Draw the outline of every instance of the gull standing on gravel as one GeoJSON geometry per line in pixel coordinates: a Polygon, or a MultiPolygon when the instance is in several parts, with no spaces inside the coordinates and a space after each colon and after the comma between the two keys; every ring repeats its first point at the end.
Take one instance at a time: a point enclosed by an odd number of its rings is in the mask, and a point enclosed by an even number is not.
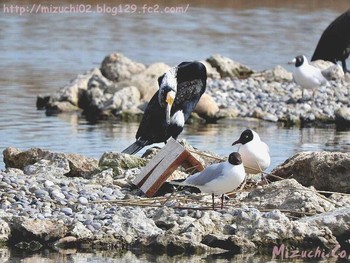
{"type": "Polygon", "coordinates": [[[254,131],[250,129],[245,129],[241,134],[238,140],[237,140],[231,145],[242,144],[238,150],[242,158],[243,163],[245,170],[248,174],[256,174],[261,173],[269,167],[271,160],[269,152],[269,148],[267,144],[260,140],[260,136],[254,131]]]}
{"type": "Polygon", "coordinates": [[[300,56],[296,56],[293,60],[288,63],[290,64],[294,64],[295,66],[293,73],[293,78],[295,82],[296,83],[301,86],[302,90],[302,100],[304,97],[304,89],[308,89],[313,91],[313,97],[315,94],[315,90],[322,85],[324,85],[328,84],[328,83],[327,79],[323,76],[320,69],[312,65],[310,65],[306,57],[302,55],[298,55],[300,56]]]}
{"type": "Polygon", "coordinates": [[[207,167],[202,171],[192,175],[188,177],[182,181],[171,181],[172,184],[177,185],[186,186],[190,186],[198,188],[201,192],[208,193],[212,194],[212,206],[214,210],[214,195],[221,195],[221,209],[223,209],[223,204],[224,194],[228,192],[232,191],[236,189],[241,185],[245,178],[245,170],[242,161],[241,156],[238,152],[234,152],[229,155],[228,160],[224,162],[220,163],[213,164],[207,167]]]}

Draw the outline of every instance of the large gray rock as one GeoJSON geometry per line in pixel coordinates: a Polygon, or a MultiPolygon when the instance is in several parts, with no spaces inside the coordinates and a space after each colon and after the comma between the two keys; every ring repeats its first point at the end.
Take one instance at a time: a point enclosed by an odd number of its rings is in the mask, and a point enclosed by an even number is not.
{"type": "Polygon", "coordinates": [[[305,223],[306,223],[313,226],[318,226],[322,225],[329,228],[335,236],[342,236],[350,231],[350,224],[349,226],[350,218],[350,207],[341,207],[343,208],[338,208],[329,212],[312,216],[303,218],[298,221],[305,223]]]}
{"type": "Polygon", "coordinates": [[[114,81],[120,81],[124,80],[131,79],[132,76],[141,72],[145,70],[145,66],[143,64],[135,62],[126,57],[122,54],[118,53],[112,53],[105,57],[101,65],[101,71],[103,75],[104,76],[108,79],[114,81]]]}
{"type": "Polygon", "coordinates": [[[158,82],[158,78],[168,71],[171,67],[163,63],[154,63],[150,65],[145,69],[145,70],[136,75],[132,76],[130,81],[129,84],[123,84],[126,85],[131,85],[137,87],[140,93],[141,97],[141,99],[147,102],[151,99],[154,94],[159,88],[158,82]]]}
{"type": "Polygon", "coordinates": [[[286,179],[269,184],[265,186],[260,186],[252,190],[241,202],[249,206],[261,209],[278,209],[284,211],[291,211],[297,214],[309,213],[323,213],[331,210],[335,208],[334,203],[323,196],[322,196],[313,190],[303,186],[293,179],[286,179]]]}
{"type": "Polygon", "coordinates": [[[27,241],[31,241],[36,240],[43,244],[44,243],[58,239],[64,237],[67,232],[67,228],[62,222],[46,220],[41,220],[31,219],[24,217],[17,217],[12,220],[11,225],[11,229],[13,242],[19,242],[24,240],[27,241]]]}
{"type": "Polygon", "coordinates": [[[293,80],[293,78],[292,73],[288,71],[284,68],[282,66],[278,65],[272,69],[263,71],[264,72],[254,74],[254,77],[262,77],[266,79],[264,80],[270,81],[274,81],[279,82],[288,81],[288,82],[293,80]]]}
{"type": "Polygon", "coordinates": [[[17,168],[23,170],[27,166],[26,171],[32,174],[45,170],[45,167],[52,166],[50,165],[57,166],[66,176],[74,176],[89,177],[97,169],[98,165],[98,161],[92,158],[89,158],[78,154],[74,154],[56,153],[45,150],[38,148],[32,148],[26,151],[22,151],[16,148],[8,147],[3,152],[5,166],[8,168],[17,168]],[[35,164],[41,160],[45,160],[49,162],[35,164]]]}
{"type": "Polygon", "coordinates": [[[114,174],[119,175],[124,174],[125,170],[129,170],[133,168],[140,168],[146,165],[147,164],[147,160],[143,158],[141,158],[137,156],[121,153],[111,152],[105,152],[101,157],[99,161],[99,166],[103,169],[107,169],[112,168],[114,173],[114,174]]]}
{"type": "Polygon", "coordinates": [[[337,192],[350,193],[350,153],[330,152],[302,152],[296,154],[274,169],[271,173],[282,178],[294,178],[300,183],[305,186],[314,186],[316,189],[337,192]]]}
{"type": "Polygon", "coordinates": [[[250,69],[246,66],[232,60],[219,54],[215,54],[210,57],[206,60],[211,66],[217,70],[222,78],[228,77],[232,78],[237,77],[249,77],[254,71],[250,69]]]}
{"type": "Polygon", "coordinates": [[[220,109],[212,97],[206,93],[204,93],[201,97],[195,108],[194,112],[198,114],[199,116],[203,118],[209,122],[218,118],[218,116],[217,118],[220,109]]]}
{"type": "Polygon", "coordinates": [[[335,111],[335,122],[337,127],[340,128],[345,128],[350,127],[350,108],[348,107],[342,107],[335,111]]]}

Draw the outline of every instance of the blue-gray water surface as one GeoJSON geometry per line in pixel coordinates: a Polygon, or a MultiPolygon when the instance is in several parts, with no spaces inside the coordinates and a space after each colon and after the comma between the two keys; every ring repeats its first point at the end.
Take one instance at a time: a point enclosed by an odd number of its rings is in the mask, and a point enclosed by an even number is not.
{"type": "MultiPolygon", "coordinates": [[[[104,12],[98,12],[97,8],[104,4],[110,7],[126,8],[123,2],[106,1],[102,3],[98,1],[81,2],[77,1],[61,1],[60,6],[78,5],[92,12],[70,12],[63,14],[32,12],[38,10],[39,1],[1,1],[0,12],[0,63],[1,67],[0,80],[0,151],[10,146],[25,150],[32,147],[38,147],[57,152],[70,152],[98,158],[106,151],[120,151],[133,142],[138,123],[104,122],[94,125],[90,124],[76,114],[65,114],[49,117],[42,111],[35,110],[36,95],[52,93],[79,74],[94,67],[98,67],[105,56],[112,52],[120,52],[133,60],[148,64],[161,61],[173,66],[184,60],[203,60],[214,54],[219,53],[244,64],[256,70],[262,70],[281,65],[291,70],[286,63],[298,53],[311,57],[321,33],[334,18],[349,8],[348,0],[329,1],[325,0],[303,1],[212,1],[133,1],[137,11],[115,15],[104,12]],[[179,7],[187,11],[175,13],[154,13],[141,9],[145,7],[158,7],[159,11],[179,7]],[[24,7],[24,13],[20,15],[20,7],[24,7]]],[[[337,131],[333,127],[323,128],[285,128],[277,124],[258,121],[221,121],[217,124],[187,126],[180,137],[199,149],[211,151],[221,155],[226,155],[237,148],[230,145],[246,127],[254,128],[270,147],[272,162],[270,170],[297,152],[310,150],[349,151],[350,145],[350,133],[337,131]]],[[[46,1],[43,6],[53,6],[55,2],[46,1]]],[[[4,164],[0,161],[0,169],[4,169],[4,164]]]]}

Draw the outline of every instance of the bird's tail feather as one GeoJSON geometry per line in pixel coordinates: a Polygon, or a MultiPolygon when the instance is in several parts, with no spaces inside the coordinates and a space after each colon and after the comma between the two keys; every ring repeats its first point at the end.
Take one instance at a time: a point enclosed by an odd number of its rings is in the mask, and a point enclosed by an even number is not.
{"type": "Polygon", "coordinates": [[[170,181],[171,184],[176,185],[183,185],[182,182],[183,182],[187,179],[178,179],[170,181]]]}
{"type": "Polygon", "coordinates": [[[148,145],[148,141],[146,140],[147,141],[142,140],[138,140],[136,141],[132,144],[122,151],[122,153],[124,153],[132,155],[136,153],[141,150],[141,149],[147,145],[148,145]]]}

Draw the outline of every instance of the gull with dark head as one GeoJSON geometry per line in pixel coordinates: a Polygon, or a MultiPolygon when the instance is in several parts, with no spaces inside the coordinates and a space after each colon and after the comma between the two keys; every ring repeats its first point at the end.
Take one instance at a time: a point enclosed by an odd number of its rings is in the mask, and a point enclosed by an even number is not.
{"type": "Polygon", "coordinates": [[[228,160],[224,162],[220,163],[213,164],[207,167],[202,171],[192,175],[188,177],[184,180],[180,182],[178,181],[171,181],[172,184],[177,185],[186,186],[190,186],[198,188],[201,192],[206,193],[212,194],[212,205],[214,210],[214,195],[221,195],[221,209],[223,208],[223,204],[224,194],[228,192],[232,191],[236,189],[241,185],[245,178],[245,172],[242,161],[241,155],[237,152],[232,152],[229,156],[228,160]]]}
{"type": "Polygon", "coordinates": [[[238,150],[242,158],[243,163],[245,170],[248,174],[257,174],[261,173],[267,169],[270,165],[271,160],[269,152],[269,148],[267,144],[261,140],[259,135],[254,131],[250,129],[245,129],[241,134],[238,140],[234,141],[232,145],[241,144],[238,150]]]}
{"type": "Polygon", "coordinates": [[[313,91],[313,97],[315,94],[315,90],[319,88],[319,87],[323,85],[327,85],[328,83],[327,79],[323,76],[321,70],[318,68],[310,64],[309,63],[306,57],[302,55],[298,55],[300,56],[296,56],[293,60],[288,63],[296,65],[293,71],[293,80],[294,80],[296,84],[300,85],[302,89],[302,97],[304,100],[304,89],[308,89],[313,91]]]}

